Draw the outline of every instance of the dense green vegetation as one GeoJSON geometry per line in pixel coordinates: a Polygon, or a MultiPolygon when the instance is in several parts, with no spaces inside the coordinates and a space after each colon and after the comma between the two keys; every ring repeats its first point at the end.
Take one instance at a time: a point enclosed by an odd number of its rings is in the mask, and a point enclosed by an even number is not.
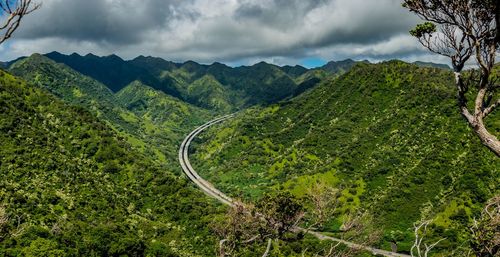
{"type": "MultiPolygon", "coordinates": [[[[445,251],[461,246],[467,239],[467,228],[473,217],[478,216],[485,201],[494,194],[500,192],[500,164],[495,156],[480,144],[457,111],[452,74],[445,70],[434,68],[423,68],[397,61],[378,64],[358,64],[350,72],[337,78],[328,79],[313,89],[293,99],[269,107],[249,109],[237,117],[202,134],[192,159],[200,173],[224,192],[234,196],[254,200],[266,192],[284,188],[299,197],[304,196],[308,188],[318,181],[340,189],[342,206],[325,230],[337,233],[345,215],[359,208],[368,210],[374,217],[374,223],[384,231],[380,246],[389,249],[389,241],[397,241],[400,250],[408,251],[413,239],[412,223],[421,219],[434,219],[430,238],[447,238],[437,246],[445,251]]],[[[489,127],[499,135],[499,123],[490,122],[489,127]]],[[[496,113],[491,121],[500,121],[500,113],[496,113]]]]}
{"type": "Polygon", "coordinates": [[[208,227],[216,210],[214,204],[187,181],[160,167],[150,157],[140,153],[107,125],[82,108],[68,105],[51,95],[0,70],[0,221],[0,256],[206,256],[213,254],[213,239],[208,227]]]}
{"type": "MultiPolygon", "coordinates": [[[[178,177],[158,164],[157,157],[144,154],[108,125],[112,121],[95,117],[85,109],[64,103],[38,86],[44,86],[49,84],[38,83],[31,85],[4,72],[0,71],[0,195],[0,256],[212,256],[217,242],[214,225],[220,221],[224,224],[225,218],[216,207],[215,201],[209,199],[196,189],[184,178],[178,177]]],[[[153,107],[165,109],[164,94],[136,82],[121,90],[115,97],[128,104],[132,113],[169,122],[179,119],[174,114],[154,116],[146,110],[153,107]]],[[[328,242],[319,243],[316,239],[288,233],[273,241],[271,252],[272,256],[301,256],[302,252],[321,253],[330,246],[328,242]]],[[[257,252],[264,252],[267,244],[257,241],[237,249],[239,256],[253,256],[257,252]]],[[[271,201],[264,199],[266,206],[263,210],[269,210],[271,201]]],[[[38,77],[53,80],[39,72],[38,77]]],[[[40,67],[49,68],[43,63],[38,63],[40,67]]],[[[282,213],[273,209],[277,216],[282,213]]],[[[90,85],[99,86],[90,81],[90,85]]],[[[76,87],[68,87],[73,91],[76,87]]]]}
{"type": "MultiPolygon", "coordinates": [[[[84,76],[63,64],[59,64],[41,55],[36,54],[10,65],[10,71],[30,81],[31,86],[5,73],[5,89],[13,89],[4,94],[9,99],[4,116],[6,123],[5,129],[18,124],[17,129],[30,136],[25,144],[4,139],[5,151],[0,156],[6,160],[26,163],[31,166],[9,166],[8,172],[1,173],[7,186],[4,190],[0,214],[9,216],[9,223],[0,229],[2,233],[1,242],[7,256],[21,254],[33,257],[46,252],[55,255],[125,255],[133,256],[148,255],[165,256],[212,255],[215,239],[211,219],[225,219],[215,209],[214,203],[199,193],[193,192],[193,187],[185,178],[181,179],[172,174],[172,167],[177,168],[176,155],[179,142],[193,127],[211,118],[214,114],[185,103],[161,91],[152,88],[139,81],[134,81],[116,93],[89,77],[84,76]],[[41,107],[56,124],[57,131],[53,127],[41,128],[28,123],[6,122],[17,116],[33,117],[41,107]],[[37,92],[27,99],[21,97],[14,102],[36,106],[35,110],[19,108],[10,104],[10,99],[25,91],[37,92]],[[45,162],[51,163],[40,167],[26,176],[26,170],[45,162]],[[31,155],[30,142],[35,142],[37,155],[31,155]],[[17,197],[24,197],[21,204],[10,204],[17,197]],[[27,195],[18,196],[14,187],[27,195]],[[52,133],[50,138],[42,137],[42,133],[52,133]],[[76,107],[64,104],[55,98],[59,98],[76,107]],[[22,225],[17,226],[17,216],[21,217],[22,225]],[[39,197],[29,200],[23,200],[33,195],[39,197]],[[27,154],[17,156],[12,151],[27,154]],[[83,216],[88,211],[92,216],[83,216]],[[196,207],[190,205],[203,202],[196,207]],[[50,91],[53,96],[42,91],[50,91]],[[37,192],[29,190],[37,187],[37,192]],[[79,115],[86,116],[83,121],[79,115]]],[[[328,244],[319,244],[313,237],[277,240],[271,252],[277,256],[299,256],[305,248],[318,253],[328,244]]],[[[255,252],[264,252],[266,245],[261,242],[255,242],[238,249],[239,253],[250,256],[255,252]]],[[[26,135],[13,132],[18,140],[25,139],[26,135]]],[[[192,90],[197,93],[204,93],[196,88],[192,90]]]]}
{"type": "MultiPolygon", "coordinates": [[[[269,104],[297,94],[296,90],[301,87],[300,92],[317,84],[324,74],[316,72],[309,72],[306,68],[299,66],[292,67],[290,66],[280,67],[262,62],[251,66],[244,66],[233,68],[220,63],[214,63],[210,65],[204,65],[191,61],[183,63],[174,63],[158,58],[141,56],[127,62],[116,56],[99,57],[90,54],[85,56],[74,54],[68,56],[55,52],[45,55],[59,63],[63,63],[83,74],[89,76],[102,83],[116,93],[134,81],[139,81],[151,87],[162,91],[170,95],[201,107],[222,112],[229,112],[256,104],[269,104]],[[299,85],[307,80],[307,84],[299,85]]],[[[347,70],[346,68],[335,73],[347,70]]]]}
{"type": "Polygon", "coordinates": [[[84,107],[106,122],[131,143],[134,147],[150,156],[155,156],[158,161],[164,165],[176,162],[176,152],[179,143],[192,127],[202,123],[213,115],[208,111],[190,105],[161,91],[156,90],[138,81],[133,82],[115,94],[104,85],[71,69],[65,65],[57,63],[41,55],[36,54],[15,63],[9,68],[12,73],[22,77],[36,85],[49,91],[67,102],[84,107]]]}
{"type": "MultiPolygon", "coordinates": [[[[463,245],[467,238],[466,227],[478,213],[486,199],[499,191],[500,164],[478,141],[456,111],[451,73],[443,69],[418,67],[434,64],[420,63],[413,65],[395,61],[375,65],[350,61],[332,62],[319,69],[308,70],[300,66],[277,66],[261,63],[247,67],[232,68],[222,64],[202,65],[191,61],[179,64],[152,57],[139,57],[131,61],[125,61],[116,56],[102,57],[52,54],[48,57],[36,54],[7,64],[10,72],[27,80],[28,84],[4,72],[0,72],[0,148],[0,218],[9,217],[7,224],[0,223],[0,255],[38,256],[43,252],[55,255],[204,256],[212,255],[219,239],[213,229],[217,221],[225,224],[216,204],[200,193],[181,175],[176,158],[179,143],[190,130],[217,115],[255,104],[264,104],[240,112],[237,117],[204,133],[193,143],[196,150],[192,157],[196,169],[223,191],[267,208],[269,192],[291,192],[306,211],[304,222],[309,222],[312,214],[308,193],[311,187],[338,189],[333,195],[341,205],[322,227],[325,232],[341,237],[342,223],[361,210],[368,210],[369,224],[365,224],[363,238],[378,229],[383,231],[379,246],[388,249],[390,241],[397,241],[400,250],[407,251],[413,238],[411,224],[422,218],[434,218],[430,239],[448,238],[437,247],[444,251],[463,245]]],[[[328,243],[319,243],[314,238],[278,232],[279,240],[273,241],[272,256],[300,256],[302,252],[319,253],[328,248],[328,243]]],[[[252,256],[265,251],[267,241],[263,240],[238,248],[237,255],[252,256]]],[[[488,119],[490,131],[500,134],[499,113],[488,119]]]]}

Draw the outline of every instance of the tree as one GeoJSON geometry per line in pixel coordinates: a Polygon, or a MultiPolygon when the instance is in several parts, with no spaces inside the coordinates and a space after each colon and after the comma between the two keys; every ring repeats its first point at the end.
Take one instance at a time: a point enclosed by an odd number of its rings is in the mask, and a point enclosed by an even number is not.
{"type": "Polygon", "coordinates": [[[313,229],[317,227],[319,229],[323,228],[323,227],[328,220],[332,218],[340,204],[340,190],[329,186],[324,183],[318,182],[312,185],[307,191],[307,199],[311,203],[312,207],[307,216],[309,222],[308,229],[313,229]]]}
{"type": "Polygon", "coordinates": [[[266,227],[272,230],[270,231],[278,237],[276,238],[282,238],[285,232],[288,232],[293,230],[304,216],[303,206],[295,196],[286,191],[281,191],[271,194],[266,194],[257,202],[256,206],[257,212],[262,215],[266,223],[266,227]]]}
{"type": "Polygon", "coordinates": [[[500,39],[497,29],[498,12],[497,8],[498,0],[404,0],[403,6],[423,19],[427,21],[409,32],[410,34],[418,38],[419,42],[430,51],[450,58],[453,66],[457,91],[458,104],[461,113],[478,136],[483,144],[500,157],[500,142],[497,137],[489,132],[483,120],[500,106],[500,100],[497,94],[500,87],[492,73],[500,39]],[[479,68],[476,72],[463,72],[466,63],[474,59],[479,68]],[[468,98],[472,95],[470,89],[474,89],[475,98],[472,106],[468,105],[468,98]]]}
{"type": "Polygon", "coordinates": [[[475,219],[471,228],[472,239],[471,242],[471,247],[476,255],[480,257],[497,256],[497,254],[500,254],[500,196],[497,196],[488,201],[486,206],[481,213],[481,217],[477,220],[475,219]]]}
{"type": "Polygon", "coordinates": [[[440,242],[445,239],[441,239],[437,241],[430,244],[425,243],[424,241],[427,231],[427,229],[428,225],[433,221],[431,220],[428,220],[417,223],[414,224],[414,230],[415,240],[413,245],[411,248],[410,252],[412,257],[428,257],[431,250],[440,242]]]}
{"type": "Polygon", "coordinates": [[[0,18],[5,16],[5,20],[1,25],[0,30],[3,31],[0,37],[0,44],[4,42],[11,37],[14,32],[19,26],[23,18],[27,15],[38,9],[41,5],[32,1],[34,0],[0,0],[0,18]]]}
{"type": "Polygon", "coordinates": [[[275,240],[284,239],[288,232],[297,233],[296,229],[297,223],[304,217],[303,207],[298,199],[288,192],[278,191],[280,192],[267,194],[260,199],[255,206],[236,202],[229,208],[227,213],[220,220],[216,220],[212,225],[212,229],[219,238],[219,242],[217,246],[217,256],[224,256],[233,255],[239,251],[252,244],[262,245],[267,244],[266,250],[262,256],[267,256],[270,250],[272,241],[275,240]]]}
{"type": "Polygon", "coordinates": [[[212,229],[220,239],[217,248],[217,256],[224,257],[222,256],[231,255],[241,247],[253,243],[257,241],[262,242],[267,236],[259,234],[259,228],[262,227],[263,220],[258,217],[253,206],[249,205],[245,205],[242,203],[237,202],[227,210],[227,214],[223,216],[221,220],[217,220],[211,225],[212,229]]]}

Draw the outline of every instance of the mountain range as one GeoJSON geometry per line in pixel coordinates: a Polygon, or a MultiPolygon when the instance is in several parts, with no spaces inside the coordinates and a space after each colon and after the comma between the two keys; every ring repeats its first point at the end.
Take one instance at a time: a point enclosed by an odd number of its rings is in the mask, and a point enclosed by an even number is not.
{"type": "MultiPolygon", "coordinates": [[[[206,256],[212,254],[216,239],[210,228],[212,219],[220,218],[225,209],[198,191],[182,174],[177,159],[178,145],[192,129],[217,116],[237,112],[235,118],[213,127],[194,140],[191,156],[193,165],[203,177],[231,196],[251,203],[272,191],[285,190],[304,200],[309,186],[317,182],[339,190],[341,206],[329,220],[323,232],[342,237],[342,223],[352,214],[363,211],[372,218],[372,232],[382,233],[376,247],[389,249],[395,241],[400,251],[408,252],[413,240],[413,223],[423,219],[434,219],[430,234],[431,239],[447,238],[436,248],[443,253],[464,244],[468,239],[465,232],[488,198],[500,191],[500,163],[475,138],[456,110],[452,73],[447,66],[420,62],[412,64],[396,61],[373,64],[366,61],[345,60],[310,69],[300,66],[278,66],[262,62],[251,66],[231,67],[218,63],[207,65],[194,62],[175,63],[158,58],[141,56],[129,61],[116,56],[67,55],[55,52],[44,55],[36,54],[3,64],[5,71],[0,71],[0,175],[0,214],[9,212],[8,224],[0,226],[0,256],[38,256],[41,250],[55,255],[164,256],[206,256]]],[[[282,241],[280,248],[288,256],[300,256],[304,249],[327,247],[317,240],[307,238],[303,242],[282,241]]],[[[494,113],[488,125],[496,134],[500,133],[500,113],[494,113]]],[[[263,250],[258,244],[249,248],[263,250]]]]}

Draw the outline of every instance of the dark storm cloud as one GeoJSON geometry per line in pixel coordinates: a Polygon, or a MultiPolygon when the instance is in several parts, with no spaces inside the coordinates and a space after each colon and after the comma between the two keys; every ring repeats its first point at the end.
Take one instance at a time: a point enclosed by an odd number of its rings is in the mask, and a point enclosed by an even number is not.
{"type": "Polygon", "coordinates": [[[290,30],[302,22],[303,16],[315,8],[319,8],[329,2],[328,0],[312,0],[308,1],[300,0],[274,0],[270,1],[267,1],[263,3],[257,3],[250,1],[242,2],[240,6],[236,10],[234,14],[235,21],[243,21],[246,19],[256,20],[263,25],[286,30],[290,30]]]}
{"type": "MultiPolygon", "coordinates": [[[[113,44],[128,44],[138,42],[142,40],[143,33],[152,29],[160,28],[166,24],[170,18],[181,15],[175,8],[183,0],[147,0],[137,1],[133,0],[123,1],[95,0],[44,0],[43,7],[40,11],[34,13],[29,19],[37,21],[35,22],[30,22],[29,26],[23,27],[19,32],[19,37],[29,39],[33,39],[45,37],[59,37],[64,39],[77,40],[104,41],[113,44]]],[[[186,11],[185,15],[191,14],[186,11]]]]}
{"type": "Polygon", "coordinates": [[[179,61],[190,59],[206,62],[219,61],[241,62],[247,60],[276,58],[294,60],[313,56],[328,60],[342,56],[355,57],[360,56],[380,57],[412,55],[417,52],[422,53],[415,40],[409,37],[408,30],[415,25],[418,19],[401,7],[400,0],[43,0],[43,8],[26,18],[21,30],[17,32],[10,48],[1,51],[0,55],[6,56],[25,55],[34,52],[43,52],[54,51],[106,54],[116,53],[127,58],[131,58],[141,54],[158,56],[179,61]]]}

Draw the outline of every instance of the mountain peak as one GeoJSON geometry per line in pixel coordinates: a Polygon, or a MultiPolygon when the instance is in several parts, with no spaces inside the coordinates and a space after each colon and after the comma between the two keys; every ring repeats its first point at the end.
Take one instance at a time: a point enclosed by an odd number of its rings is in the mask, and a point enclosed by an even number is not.
{"type": "Polygon", "coordinates": [[[351,59],[344,59],[346,60],[336,61],[331,61],[319,68],[333,74],[343,73],[351,69],[354,65],[358,63],[358,62],[351,59]]]}
{"type": "Polygon", "coordinates": [[[104,58],[112,59],[110,60],[124,61],[122,58],[115,54],[112,54],[107,56],[104,58]]]}
{"type": "Polygon", "coordinates": [[[98,56],[97,56],[92,53],[89,53],[87,54],[83,57],[92,58],[98,58],[98,56]]]}

